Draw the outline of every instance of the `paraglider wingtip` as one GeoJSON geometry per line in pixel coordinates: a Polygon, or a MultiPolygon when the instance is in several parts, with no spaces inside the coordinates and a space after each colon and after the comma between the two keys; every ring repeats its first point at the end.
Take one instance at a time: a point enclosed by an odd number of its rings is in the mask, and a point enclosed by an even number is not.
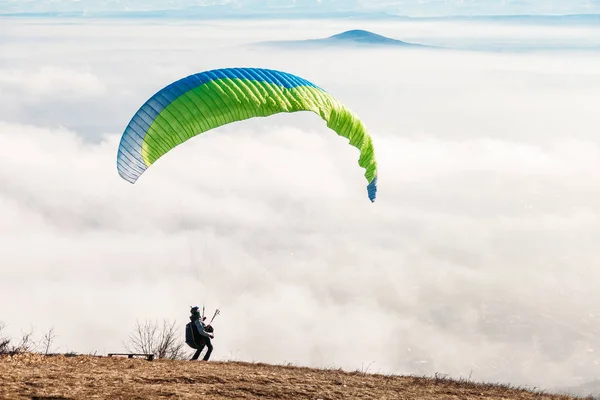
{"type": "Polygon", "coordinates": [[[137,180],[139,178],[139,174],[137,177],[134,173],[128,172],[121,167],[121,165],[118,165],[117,169],[119,177],[121,178],[125,181],[131,184],[135,184],[137,180]]]}
{"type": "Polygon", "coordinates": [[[374,203],[376,198],[377,186],[377,175],[375,175],[375,176],[372,181],[371,181],[367,187],[368,195],[371,202],[372,203],[374,203]]]}

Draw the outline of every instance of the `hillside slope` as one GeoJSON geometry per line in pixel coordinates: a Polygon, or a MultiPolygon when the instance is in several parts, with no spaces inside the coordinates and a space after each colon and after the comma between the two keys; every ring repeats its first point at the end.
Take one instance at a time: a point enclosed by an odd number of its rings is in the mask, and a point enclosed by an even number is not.
{"type": "Polygon", "coordinates": [[[501,386],[414,377],[389,376],[284,366],[235,362],[203,362],[132,359],[112,357],[84,356],[45,356],[38,354],[23,354],[0,357],[0,399],[87,399],[91,398],[114,399],[200,398],[205,399],[371,399],[466,399],[571,399],[573,397],[541,394],[501,386]]]}

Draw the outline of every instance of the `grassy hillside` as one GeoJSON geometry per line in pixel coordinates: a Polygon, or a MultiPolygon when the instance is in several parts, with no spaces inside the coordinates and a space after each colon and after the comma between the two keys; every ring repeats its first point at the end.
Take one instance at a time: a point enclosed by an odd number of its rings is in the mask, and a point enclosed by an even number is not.
{"type": "Polygon", "coordinates": [[[45,356],[35,353],[0,357],[0,399],[7,399],[146,399],[172,398],[181,399],[201,398],[206,399],[367,399],[466,399],[574,399],[568,396],[551,395],[513,388],[507,386],[430,378],[391,376],[285,366],[234,362],[203,362],[133,359],[117,357],[83,356],[45,356]]]}

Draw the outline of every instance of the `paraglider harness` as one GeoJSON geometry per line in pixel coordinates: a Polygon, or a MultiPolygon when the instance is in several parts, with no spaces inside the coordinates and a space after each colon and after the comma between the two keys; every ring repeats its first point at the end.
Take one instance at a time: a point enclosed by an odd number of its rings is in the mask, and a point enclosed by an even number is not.
{"type": "MultiPolygon", "coordinates": [[[[194,315],[190,316],[191,321],[187,323],[185,327],[186,337],[186,344],[194,349],[198,349],[205,345],[204,336],[200,334],[196,325],[194,322],[198,317],[204,319],[204,306],[202,315],[197,317],[194,315]]],[[[213,333],[214,329],[211,324],[215,317],[221,312],[217,309],[211,320],[204,330],[209,333],[213,333]]]]}

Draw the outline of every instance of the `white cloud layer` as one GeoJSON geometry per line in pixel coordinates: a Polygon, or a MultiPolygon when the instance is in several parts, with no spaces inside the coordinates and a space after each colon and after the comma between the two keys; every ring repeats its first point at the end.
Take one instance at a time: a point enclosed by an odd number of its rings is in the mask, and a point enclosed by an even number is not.
{"type": "Polygon", "coordinates": [[[72,97],[95,96],[104,94],[105,88],[102,82],[95,76],[87,72],[83,72],[50,66],[44,66],[30,71],[18,70],[5,70],[0,72],[0,85],[7,90],[6,94],[13,95],[25,95],[25,99],[40,100],[47,101],[57,97],[72,97]]]}
{"type": "MultiPolygon", "coordinates": [[[[408,374],[443,374],[551,388],[582,383],[598,377],[600,298],[596,285],[600,276],[596,246],[600,235],[600,149],[597,135],[600,56],[594,53],[526,53],[520,54],[346,50],[305,54],[234,47],[252,37],[261,40],[277,31],[278,23],[241,25],[215,24],[210,26],[110,23],[61,25],[38,23],[35,33],[18,20],[7,25],[8,39],[0,50],[0,255],[0,317],[14,335],[32,325],[40,332],[55,326],[59,350],[118,352],[137,319],[169,318],[185,324],[189,305],[202,303],[223,309],[216,322],[215,357],[357,369],[372,363],[369,371],[408,374]],[[380,189],[376,204],[369,203],[356,150],[334,135],[314,114],[283,115],[228,125],[180,146],[151,167],[134,186],[117,176],[115,157],[120,134],[137,107],[160,87],[192,72],[233,65],[253,65],[292,71],[321,85],[343,100],[362,117],[374,136],[380,167],[380,189]]],[[[398,37],[411,27],[382,25],[378,32],[398,37]]],[[[306,34],[293,25],[280,36],[296,37],[306,34]]],[[[412,25],[414,35],[427,25],[412,25]]]]}

